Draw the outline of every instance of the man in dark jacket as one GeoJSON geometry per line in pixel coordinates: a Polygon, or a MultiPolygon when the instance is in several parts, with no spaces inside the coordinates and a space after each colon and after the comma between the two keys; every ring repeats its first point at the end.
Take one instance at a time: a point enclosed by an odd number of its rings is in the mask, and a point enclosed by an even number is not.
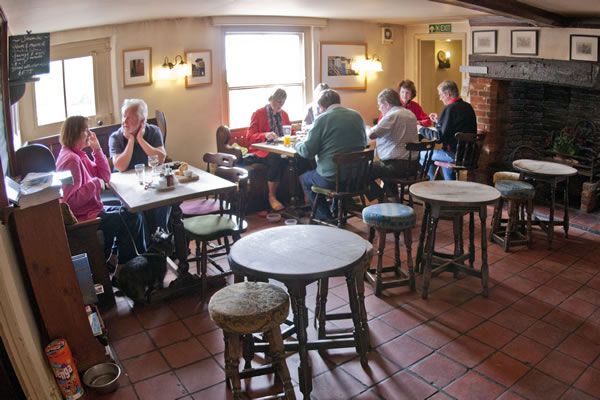
{"type": "MultiPolygon", "coordinates": [[[[435,112],[429,115],[430,119],[435,123],[434,128],[419,127],[419,134],[427,139],[436,140],[442,143],[442,149],[433,151],[432,160],[434,161],[453,162],[455,155],[457,145],[455,135],[458,132],[469,133],[477,133],[477,125],[475,112],[470,104],[462,100],[459,96],[459,91],[455,82],[451,81],[444,81],[438,85],[437,89],[441,100],[445,106],[439,117],[435,112]]],[[[446,168],[442,168],[444,179],[449,180],[455,179],[455,174],[453,170],[446,168]]],[[[429,177],[433,180],[436,167],[432,164],[428,172],[429,177]]]]}

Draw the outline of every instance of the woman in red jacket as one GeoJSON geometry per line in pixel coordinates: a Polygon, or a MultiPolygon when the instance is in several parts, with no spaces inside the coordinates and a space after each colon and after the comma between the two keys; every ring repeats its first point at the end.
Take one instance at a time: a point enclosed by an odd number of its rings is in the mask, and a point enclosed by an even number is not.
{"type": "MultiPolygon", "coordinates": [[[[282,108],[287,98],[286,92],[283,89],[277,88],[268,99],[269,103],[253,113],[250,125],[247,132],[247,140],[249,144],[256,143],[260,143],[283,136],[283,125],[291,125],[288,115],[282,108]]],[[[277,200],[276,193],[280,182],[281,174],[285,167],[285,161],[279,154],[257,150],[250,146],[249,151],[259,157],[260,162],[264,163],[267,167],[268,195],[271,208],[276,211],[280,211],[285,207],[277,200]]]]}
{"type": "Polygon", "coordinates": [[[402,106],[408,109],[414,113],[417,119],[418,124],[422,126],[428,127],[432,125],[432,121],[430,119],[427,114],[425,114],[420,105],[412,100],[416,95],[416,88],[414,82],[410,80],[404,80],[399,84],[398,89],[402,106]]]}

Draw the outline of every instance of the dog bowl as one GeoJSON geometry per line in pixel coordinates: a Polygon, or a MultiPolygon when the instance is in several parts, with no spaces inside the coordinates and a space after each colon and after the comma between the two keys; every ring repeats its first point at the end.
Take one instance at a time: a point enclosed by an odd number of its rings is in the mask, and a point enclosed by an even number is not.
{"type": "Polygon", "coordinates": [[[118,382],[121,372],[121,368],[116,363],[102,363],[91,367],[84,373],[83,378],[84,384],[99,393],[110,393],[115,391],[118,387],[118,382]]]}
{"type": "Polygon", "coordinates": [[[281,219],[281,215],[277,213],[270,213],[266,215],[266,219],[270,222],[275,223],[280,221],[281,219]]]}
{"type": "Polygon", "coordinates": [[[295,225],[297,224],[297,220],[292,218],[293,219],[287,219],[284,221],[285,225],[295,225]]]}

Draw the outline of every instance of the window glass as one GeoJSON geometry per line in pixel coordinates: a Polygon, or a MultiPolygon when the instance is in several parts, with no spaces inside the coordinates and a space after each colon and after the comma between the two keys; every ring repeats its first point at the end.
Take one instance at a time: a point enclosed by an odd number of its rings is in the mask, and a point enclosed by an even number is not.
{"type": "Polygon", "coordinates": [[[65,111],[62,60],[50,62],[49,74],[45,74],[39,75],[40,80],[35,82],[35,100],[37,116],[37,125],[45,125],[66,120],[65,111]]]}
{"type": "Polygon", "coordinates": [[[64,60],[66,102],[67,110],[67,116],[80,115],[88,117],[96,114],[94,86],[94,80],[93,61],[91,56],[83,57],[64,60]]]}

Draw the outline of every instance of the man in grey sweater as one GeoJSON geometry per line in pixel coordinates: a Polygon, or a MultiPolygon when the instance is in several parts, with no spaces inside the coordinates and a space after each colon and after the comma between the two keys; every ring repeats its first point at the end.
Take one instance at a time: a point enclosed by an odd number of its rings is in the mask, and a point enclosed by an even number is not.
{"type": "MultiPolygon", "coordinates": [[[[306,172],[302,177],[302,185],[310,200],[311,207],[315,200],[316,194],[310,189],[313,185],[325,188],[334,189],[335,185],[336,166],[333,160],[333,155],[337,153],[345,153],[363,150],[367,143],[364,120],[358,112],[341,106],[339,94],[333,90],[329,89],[322,92],[318,100],[318,104],[323,113],[316,119],[306,140],[296,144],[296,150],[300,156],[309,159],[315,158],[317,166],[316,170],[306,172]]],[[[315,215],[317,219],[325,220],[333,218],[324,198],[321,197],[315,215]]]]}

